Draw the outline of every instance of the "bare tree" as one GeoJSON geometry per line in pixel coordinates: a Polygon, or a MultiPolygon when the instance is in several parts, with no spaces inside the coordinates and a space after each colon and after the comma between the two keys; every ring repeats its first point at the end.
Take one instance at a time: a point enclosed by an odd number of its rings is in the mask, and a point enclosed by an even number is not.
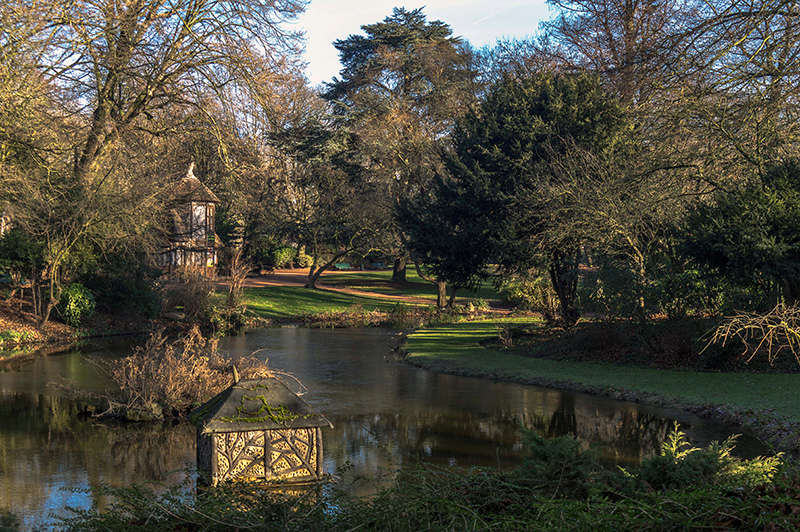
{"type": "MultiPolygon", "coordinates": [[[[285,29],[284,23],[302,11],[305,0],[259,0],[248,2],[233,0],[180,0],[168,3],[152,0],[121,3],[110,0],[69,2],[42,9],[39,2],[15,0],[2,8],[3,21],[17,17],[25,21],[26,39],[39,45],[34,54],[24,49],[26,62],[46,92],[47,103],[38,115],[51,133],[45,142],[26,141],[34,155],[21,164],[18,160],[7,164],[0,183],[1,198],[14,205],[15,223],[47,244],[47,265],[43,276],[49,281],[48,300],[41,313],[42,323],[47,321],[69,270],[69,258],[81,243],[112,244],[131,234],[141,233],[159,190],[150,164],[132,168],[130,154],[142,154],[149,142],[161,143],[159,136],[171,131],[189,108],[202,106],[208,98],[225,91],[240,91],[257,100],[294,61],[299,35],[285,29]]],[[[15,44],[23,38],[3,33],[1,39],[15,44]]],[[[7,63],[5,55],[2,70],[18,71],[17,63],[7,63]]]]}

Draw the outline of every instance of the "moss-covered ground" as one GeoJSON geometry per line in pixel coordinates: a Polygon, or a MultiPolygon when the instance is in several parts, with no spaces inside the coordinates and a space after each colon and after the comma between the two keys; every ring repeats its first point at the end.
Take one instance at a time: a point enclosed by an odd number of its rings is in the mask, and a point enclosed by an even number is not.
{"type": "Polygon", "coordinates": [[[499,327],[511,325],[536,325],[527,319],[498,319],[488,321],[470,322],[420,329],[408,336],[405,346],[409,363],[435,370],[521,382],[548,384],[561,384],[571,388],[575,384],[606,390],[623,390],[656,395],[682,404],[705,405],[726,405],[740,410],[771,411],[778,417],[796,422],[800,421],[800,403],[797,399],[797,391],[800,387],[800,374],[763,374],[748,372],[716,372],[689,370],[661,369],[589,361],[557,360],[529,356],[524,349],[503,349],[497,342],[499,327]]]}

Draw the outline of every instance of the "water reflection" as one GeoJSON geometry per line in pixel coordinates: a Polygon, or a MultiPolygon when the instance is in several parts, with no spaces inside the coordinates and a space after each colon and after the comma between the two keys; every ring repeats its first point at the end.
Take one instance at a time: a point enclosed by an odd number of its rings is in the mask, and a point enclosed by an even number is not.
{"type": "MultiPolygon", "coordinates": [[[[294,372],[311,390],[305,398],[332,420],[336,428],[324,431],[325,471],[331,474],[349,465],[341,477],[357,493],[366,494],[389,481],[394,470],[418,460],[464,466],[511,467],[522,459],[522,427],[550,436],[575,434],[585,447],[594,446],[606,461],[627,465],[655,452],[675,419],[679,419],[694,442],[702,444],[729,436],[730,429],[681,413],[542,388],[436,374],[385,360],[392,342],[391,333],[379,330],[341,330],[271,329],[225,340],[221,345],[235,356],[265,347],[272,366],[294,372]]],[[[46,523],[50,514],[64,515],[66,507],[104,507],[108,502],[92,488],[100,483],[122,486],[144,481],[179,482],[195,464],[195,431],[191,425],[111,425],[81,418],[79,405],[60,396],[46,384],[63,380],[92,391],[103,391],[109,384],[76,352],[54,356],[40,357],[12,371],[0,373],[0,507],[10,507],[22,517],[25,528],[46,523]]],[[[131,348],[126,345],[105,345],[92,351],[98,356],[118,356],[131,348]]],[[[740,447],[746,455],[764,451],[754,439],[742,438],[740,447]]]]}
{"type": "Polygon", "coordinates": [[[104,497],[93,494],[92,487],[104,483],[121,486],[147,479],[169,482],[184,478],[183,470],[194,466],[195,434],[193,427],[183,424],[169,427],[161,426],[112,425],[79,419],[79,406],[73,401],[54,396],[0,393],[0,507],[10,508],[21,517],[25,528],[43,524],[50,513],[62,514],[67,506],[86,508],[95,505],[102,509],[107,503],[104,497]],[[84,489],[86,493],[74,493],[84,489]]]}

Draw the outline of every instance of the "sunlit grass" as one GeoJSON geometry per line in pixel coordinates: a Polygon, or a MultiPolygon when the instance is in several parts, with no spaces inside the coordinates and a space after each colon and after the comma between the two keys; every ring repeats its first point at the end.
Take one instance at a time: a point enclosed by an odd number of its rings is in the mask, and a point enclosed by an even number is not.
{"type": "MultiPolygon", "coordinates": [[[[411,360],[422,365],[503,379],[522,380],[542,379],[655,394],[677,401],[694,404],[719,404],[732,406],[740,409],[773,410],[776,415],[800,422],[800,403],[797,399],[797,391],[800,387],[800,374],[719,373],[684,370],[668,370],[626,366],[593,362],[566,361],[527,357],[522,353],[497,347],[486,347],[480,343],[496,339],[498,326],[508,324],[511,320],[493,320],[458,324],[419,330],[408,337],[406,347],[411,360]]],[[[513,320],[518,323],[524,320],[513,320]]]]}
{"type": "MultiPolygon", "coordinates": [[[[412,267],[407,272],[405,283],[392,283],[391,278],[392,274],[390,270],[354,272],[350,273],[332,273],[324,276],[321,282],[327,285],[341,287],[346,287],[390,295],[400,295],[425,298],[433,301],[436,297],[436,288],[432,283],[419,277],[412,267]]],[[[474,299],[479,298],[489,300],[500,300],[499,295],[490,282],[484,282],[476,291],[464,290],[457,292],[458,299],[474,299]]]]}
{"type": "Polygon", "coordinates": [[[326,312],[341,312],[346,311],[356,305],[360,305],[366,310],[389,310],[398,302],[375,298],[363,297],[322,290],[313,290],[302,287],[292,286],[268,286],[264,287],[249,287],[244,290],[243,301],[249,311],[266,318],[288,318],[318,314],[326,312]]]}

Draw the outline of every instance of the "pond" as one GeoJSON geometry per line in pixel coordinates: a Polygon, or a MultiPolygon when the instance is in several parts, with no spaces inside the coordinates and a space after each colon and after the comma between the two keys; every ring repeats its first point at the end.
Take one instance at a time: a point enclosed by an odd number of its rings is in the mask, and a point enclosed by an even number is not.
{"type": "MultiPolygon", "coordinates": [[[[727,437],[736,430],[684,413],[545,388],[438,374],[396,362],[389,357],[396,333],[380,329],[326,329],[280,328],[254,331],[244,336],[223,339],[220,346],[234,357],[263,348],[271,367],[287,370],[300,378],[310,391],[304,398],[334,422],[334,429],[324,429],[325,471],[338,474],[355,492],[367,494],[391,479],[392,473],[405,464],[423,461],[462,466],[512,467],[522,458],[522,427],[551,436],[573,433],[587,446],[594,445],[605,460],[623,465],[638,462],[644,456],[654,453],[676,419],[695,443],[702,444],[727,437]]],[[[65,515],[68,508],[102,507],[109,502],[92,490],[99,483],[121,485],[149,481],[172,483],[180,481],[195,465],[195,430],[190,424],[114,425],[78,418],[78,407],[50,384],[69,383],[87,391],[103,391],[109,384],[87,358],[126,355],[130,350],[129,341],[97,342],[78,351],[38,357],[0,373],[0,509],[10,509],[21,517],[26,528],[47,524],[54,515],[65,515]]],[[[748,457],[766,451],[754,438],[745,435],[739,439],[738,452],[748,457]]]]}

